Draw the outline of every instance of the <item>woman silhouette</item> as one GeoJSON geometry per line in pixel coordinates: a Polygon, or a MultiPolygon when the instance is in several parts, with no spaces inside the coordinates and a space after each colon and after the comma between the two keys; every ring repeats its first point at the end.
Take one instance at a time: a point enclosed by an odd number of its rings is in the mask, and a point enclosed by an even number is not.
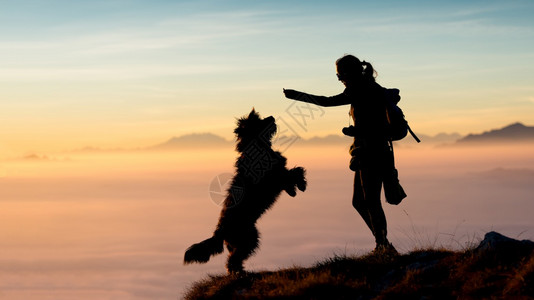
{"type": "Polygon", "coordinates": [[[343,93],[329,97],[312,95],[290,89],[284,89],[284,93],[287,98],[327,107],[331,106],[350,105],[350,115],[354,122],[354,126],[343,128],[343,133],[354,137],[354,141],[350,149],[351,156],[350,169],[355,171],[353,199],[353,206],[361,216],[375,237],[376,244],[375,253],[397,253],[394,247],[387,239],[387,222],[380,200],[382,184],[385,178],[394,168],[393,154],[390,142],[386,135],[386,108],[383,99],[385,89],[375,82],[375,71],[370,63],[360,60],[352,55],[345,55],[336,61],[337,77],[346,87],[343,93]]]}

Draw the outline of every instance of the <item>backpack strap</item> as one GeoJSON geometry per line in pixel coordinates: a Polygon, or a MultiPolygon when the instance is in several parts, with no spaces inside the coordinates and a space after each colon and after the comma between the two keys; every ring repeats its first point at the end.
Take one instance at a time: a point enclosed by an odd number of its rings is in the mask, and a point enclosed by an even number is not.
{"type": "Polygon", "coordinates": [[[409,132],[412,136],[417,142],[418,143],[422,142],[421,141],[417,136],[411,129],[409,125],[407,123],[407,128],[409,132]]]}

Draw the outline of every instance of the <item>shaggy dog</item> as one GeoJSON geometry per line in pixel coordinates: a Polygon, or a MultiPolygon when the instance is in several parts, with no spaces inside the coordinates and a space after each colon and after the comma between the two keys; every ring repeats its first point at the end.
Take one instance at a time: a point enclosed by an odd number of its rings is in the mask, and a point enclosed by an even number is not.
{"type": "Polygon", "coordinates": [[[237,127],[234,131],[237,137],[237,143],[236,150],[241,154],[235,163],[236,173],[227,192],[220,215],[219,221],[212,237],[189,247],[185,253],[184,264],[207,262],[212,256],[223,252],[223,242],[229,251],[227,266],[228,273],[237,273],[243,271],[243,262],[254,254],[259,245],[259,235],[256,225],[257,220],[272,206],[283,190],[293,197],[296,195],[296,187],[303,192],[306,188],[305,170],[301,167],[286,169],[286,158],[279,152],[272,150],[272,139],[277,129],[273,116],[262,119],[254,110],[247,117],[239,119],[237,123],[237,127]]]}

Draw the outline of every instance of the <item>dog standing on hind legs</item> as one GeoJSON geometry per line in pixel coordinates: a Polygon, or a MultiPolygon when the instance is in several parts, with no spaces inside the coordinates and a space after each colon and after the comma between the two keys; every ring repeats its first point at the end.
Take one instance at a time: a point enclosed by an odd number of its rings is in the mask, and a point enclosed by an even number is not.
{"type": "Polygon", "coordinates": [[[237,127],[234,131],[237,138],[236,150],[241,154],[235,163],[236,173],[227,192],[220,215],[218,223],[212,237],[189,247],[185,253],[184,264],[195,263],[206,263],[212,256],[223,252],[223,245],[226,245],[229,252],[227,267],[228,273],[238,273],[244,271],[243,265],[244,261],[254,254],[259,245],[259,235],[256,225],[257,220],[272,206],[283,190],[293,197],[296,195],[296,188],[304,192],[307,184],[304,167],[286,168],[286,158],[279,152],[272,150],[272,141],[277,129],[273,116],[262,119],[253,109],[249,115],[238,120],[237,127]]]}

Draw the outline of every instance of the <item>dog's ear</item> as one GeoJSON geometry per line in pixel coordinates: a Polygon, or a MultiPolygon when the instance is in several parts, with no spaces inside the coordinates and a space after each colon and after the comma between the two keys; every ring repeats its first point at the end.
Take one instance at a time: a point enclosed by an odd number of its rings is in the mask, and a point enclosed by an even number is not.
{"type": "Polygon", "coordinates": [[[234,133],[238,135],[239,136],[243,135],[246,130],[247,125],[250,121],[252,115],[254,119],[254,115],[252,113],[247,116],[244,116],[238,119],[237,118],[236,127],[234,133]]]}
{"type": "Polygon", "coordinates": [[[255,111],[255,108],[252,108],[252,110],[249,115],[248,118],[250,119],[255,118],[259,119],[260,118],[259,114],[255,111]]]}
{"type": "Polygon", "coordinates": [[[243,131],[244,125],[246,119],[244,118],[239,118],[241,119],[237,119],[236,126],[234,133],[238,135],[243,131]]]}

